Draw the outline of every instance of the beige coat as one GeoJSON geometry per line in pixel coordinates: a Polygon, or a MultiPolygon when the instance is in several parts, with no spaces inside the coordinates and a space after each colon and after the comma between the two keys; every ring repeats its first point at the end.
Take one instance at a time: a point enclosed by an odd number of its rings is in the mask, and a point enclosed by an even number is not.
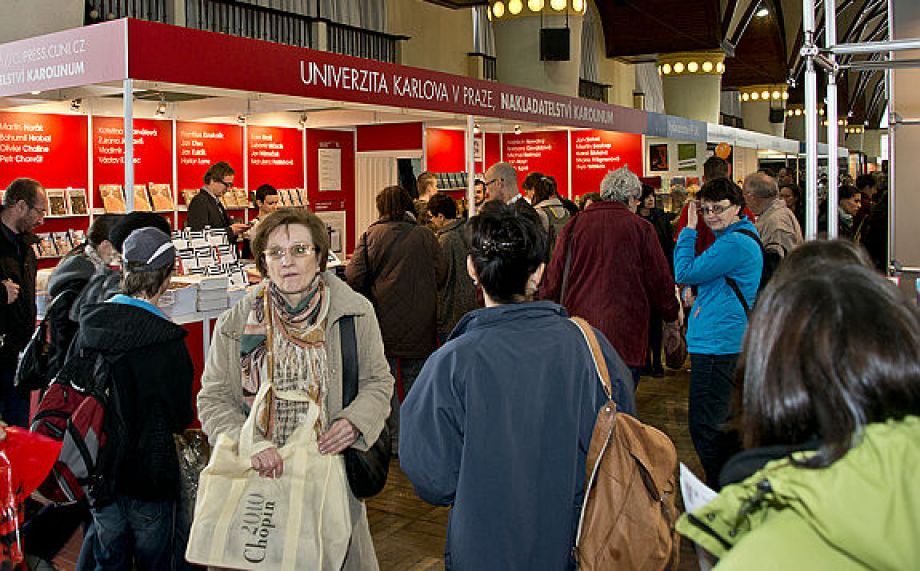
{"type": "MultiPolygon", "coordinates": [[[[363,450],[377,440],[390,411],[390,401],[394,383],[384,353],[380,331],[372,305],[330,272],[324,272],[322,276],[329,288],[330,302],[326,332],[328,357],[331,371],[326,405],[331,422],[341,418],[347,418],[362,434],[352,447],[363,450]],[[359,355],[359,389],[357,397],[347,409],[342,410],[342,377],[339,320],[343,315],[353,315],[359,355]]],[[[218,319],[204,372],[197,402],[199,419],[211,443],[215,444],[219,433],[237,439],[247,415],[242,394],[240,356],[240,339],[256,293],[252,291],[218,319]]],[[[368,524],[364,503],[349,493],[350,512],[355,526],[344,569],[358,571],[379,569],[368,524]]],[[[256,446],[256,450],[271,447],[270,443],[264,441],[256,446]]]]}
{"type": "Polygon", "coordinates": [[[757,216],[755,224],[765,249],[769,252],[775,252],[784,257],[803,242],[803,235],[799,224],[793,212],[786,205],[785,201],[781,198],[776,198],[766,209],[757,216]]]}

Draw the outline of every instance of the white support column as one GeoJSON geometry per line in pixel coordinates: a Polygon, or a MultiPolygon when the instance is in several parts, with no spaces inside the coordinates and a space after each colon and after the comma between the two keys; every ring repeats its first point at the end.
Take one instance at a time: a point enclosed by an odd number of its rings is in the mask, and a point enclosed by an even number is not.
{"type": "Polygon", "coordinates": [[[465,141],[466,155],[466,170],[468,174],[467,178],[466,201],[467,206],[470,216],[475,215],[476,208],[475,201],[475,191],[474,184],[476,169],[474,154],[475,136],[475,123],[473,115],[468,115],[466,123],[465,141]]]}
{"type": "MultiPolygon", "coordinates": [[[[836,74],[836,69],[827,70],[827,119],[828,171],[828,198],[827,202],[828,214],[827,220],[828,224],[827,232],[830,239],[836,239],[838,232],[838,181],[839,175],[837,149],[839,132],[838,125],[838,108],[836,74]]],[[[829,49],[836,44],[836,2],[826,2],[824,3],[825,15],[825,37],[826,47],[829,49]]],[[[833,65],[835,62],[836,56],[829,54],[828,58],[833,65]]]]}
{"type": "Polygon", "coordinates": [[[135,207],[134,200],[134,153],[133,130],[133,79],[128,78],[123,81],[124,122],[123,127],[124,153],[124,186],[127,212],[133,212],[135,207]]]}
{"type": "Polygon", "coordinates": [[[810,241],[817,237],[817,174],[818,150],[817,121],[817,77],[814,60],[816,52],[814,44],[815,12],[815,0],[803,0],[803,29],[805,37],[802,52],[806,59],[805,84],[805,106],[806,172],[806,221],[805,238],[810,241]]]}

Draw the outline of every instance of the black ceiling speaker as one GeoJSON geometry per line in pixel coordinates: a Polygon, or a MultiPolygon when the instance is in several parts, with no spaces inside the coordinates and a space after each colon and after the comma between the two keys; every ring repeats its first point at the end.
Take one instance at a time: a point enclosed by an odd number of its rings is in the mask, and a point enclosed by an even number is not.
{"type": "Polygon", "coordinates": [[[541,61],[570,61],[570,30],[567,26],[566,28],[541,28],[540,33],[540,57],[541,61]]]}
{"type": "Polygon", "coordinates": [[[785,111],[781,108],[771,108],[769,114],[769,122],[776,124],[783,123],[785,118],[785,111]]]}

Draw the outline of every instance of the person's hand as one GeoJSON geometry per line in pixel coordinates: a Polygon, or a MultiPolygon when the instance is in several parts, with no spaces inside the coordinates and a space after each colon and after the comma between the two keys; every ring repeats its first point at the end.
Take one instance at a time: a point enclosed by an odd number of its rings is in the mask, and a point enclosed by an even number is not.
{"type": "Polygon", "coordinates": [[[6,428],[7,424],[1,420],[0,421],[0,441],[4,441],[5,440],[7,435],[5,429],[6,428]]]}
{"type": "Polygon", "coordinates": [[[258,472],[261,477],[272,478],[279,478],[283,473],[283,461],[277,448],[269,448],[252,456],[251,461],[251,465],[258,472]]]}
{"type": "Polygon", "coordinates": [[[698,201],[688,201],[687,214],[687,223],[686,227],[696,229],[698,222],[698,213],[699,205],[698,201]]]}
{"type": "Polygon", "coordinates": [[[685,307],[688,308],[692,307],[694,305],[696,297],[693,293],[692,287],[684,287],[681,293],[681,299],[685,307]]]}
{"type": "Polygon", "coordinates": [[[328,431],[321,435],[318,440],[319,450],[321,454],[336,454],[342,452],[354,443],[361,434],[354,425],[346,419],[339,419],[334,422],[328,431]]]}
{"type": "Polygon", "coordinates": [[[7,279],[1,282],[6,290],[6,295],[7,303],[10,304],[14,303],[18,298],[20,291],[20,286],[11,280],[7,279]]]}
{"type": "Polygon", "coordinates": [[[669,353],[673,351],[679,346],[681,338],[680,326],[681,327],[680,321],[679,319],[672,322],[664,324],[663,335],[663,345],[665,349],[669,353]]]}
{"type": "Polygon", "coordinates": [[[232,232],[236,235],[241,235],[250,229],[251,225],[242,223],[235,223],[231,224],[231,228],[232,232]]]}

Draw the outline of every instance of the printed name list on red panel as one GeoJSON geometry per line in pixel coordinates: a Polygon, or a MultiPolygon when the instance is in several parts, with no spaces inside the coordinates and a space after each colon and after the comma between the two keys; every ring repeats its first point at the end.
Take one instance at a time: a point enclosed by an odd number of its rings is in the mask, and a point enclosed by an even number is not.
{"type": "MultiPolygon", "coordinates": [[[[96,159],[98,163],[103,165],[118,164],[124,164],[124,147],[125,141],[123,127],[96,126],[94,137],[96,159]]],[[[135,128],[133,142],[135,148],[133,162],[136,166],[143,163],[143,149],[146,145],[148,139],[157,139],[160,135],[159,128],[135,128]]]]}
{"type": "Polygon", "coordinates": [[[295,166],[295,159],[291,158],[285,158],[288,153],[285,153],[285,144],[277,134],[269,132],[263,133],[251,134],[249,138],[250,164],[264,166],[295,166]]]}
{"type": "Polygon", "coordinates": [[[43,123],[26,119],[22,121],[14,120],[0,120],[0,164],[17,164],[28,163],[39,164],[44,162],[46,155],[50,152],[54,142],[54,138],[43,123]]]}
{"type": "Polygon", "coordinates": [[[221,142],[226,138],[226,134],[220,129],[216,129],[210,130],[203,125],[200,129],[179,129],[179,162],[183,165],[200,165],[209,166],[212,162],[210,155],[211,142],[221,142]]]}

